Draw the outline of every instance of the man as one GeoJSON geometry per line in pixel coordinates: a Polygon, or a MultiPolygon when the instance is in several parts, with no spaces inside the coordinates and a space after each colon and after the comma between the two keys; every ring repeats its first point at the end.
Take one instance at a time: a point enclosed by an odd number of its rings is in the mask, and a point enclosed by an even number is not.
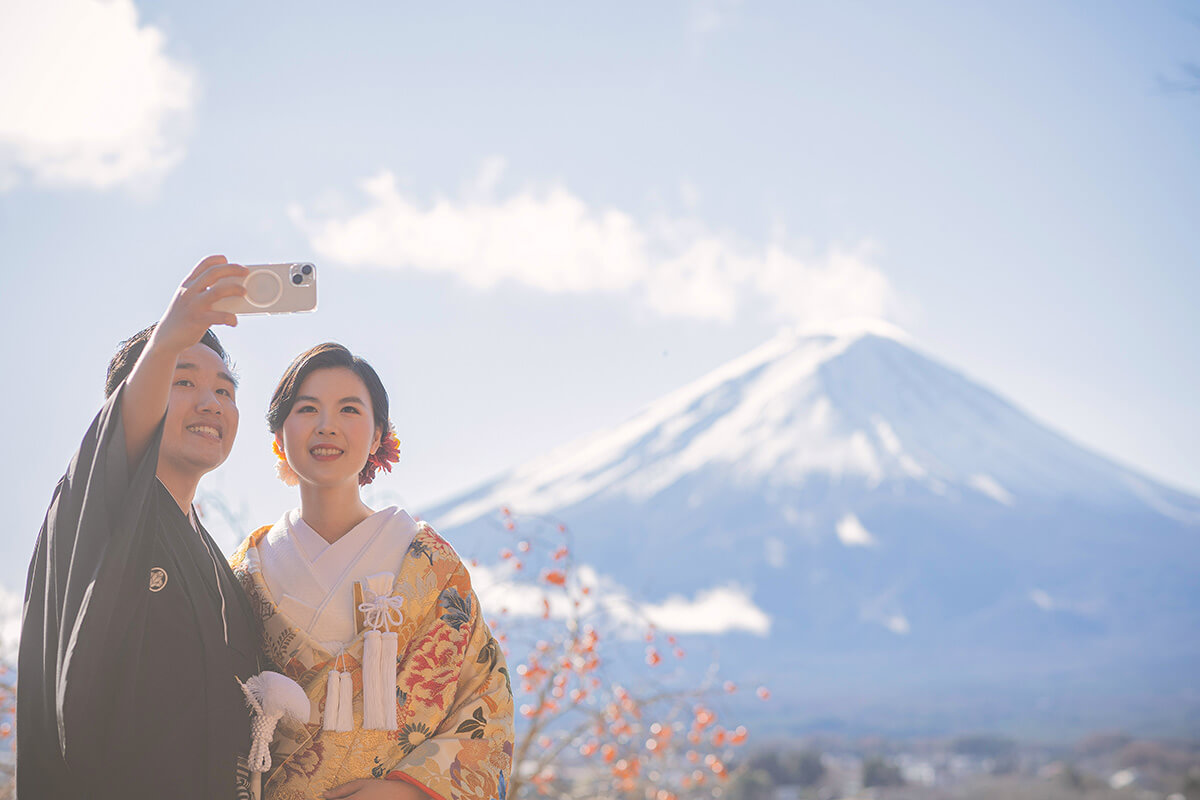
{"type": "Polygon", "coordinates": [[[55,491],[29,567],[18,666],[17,733],[17,789],[20,800],[48,798],[231,798],[237,796],[249,743],[249,714],[237,680],[257,673],[258,640],[248,602],[220,552],[190,508],[200,478],[226,460],[237,432],[236,382],[211,325],[237,325],[236,315],[213,310],[218,299],[244,294],[245,268],[213,255],[201,261],[179,288],[159,322],[125,342],[110,364],[104,404],[55,491]]]}

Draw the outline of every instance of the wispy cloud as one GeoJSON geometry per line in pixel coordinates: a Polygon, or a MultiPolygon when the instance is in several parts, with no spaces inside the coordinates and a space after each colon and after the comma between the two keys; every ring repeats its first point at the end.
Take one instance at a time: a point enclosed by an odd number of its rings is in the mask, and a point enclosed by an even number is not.
{"type": "Polygon", "coordinates": [[[1158,82],[1161,89],[1169,93],[1177,93],[1200,94],[1200,64],[1186,63],[1179,66],[1178,75],[1172,76],[1159,75],[1158,82]]]}
{"type": "Polygon", "coordinates": [[[393,173],[384,171],[360,183],[365,203],[357,209],[320,214],[293,204],[288,213],[319,256],[348,266],[418,270],[449,275],[476,289],[488,289],[507,281],[552,294],[628,293],[661,315],[729,321],[744,313],[818,325],[849,317],[889,318],[895,311],[894,293],[886,277],[872,262],[874,249],[868,241],[811,253],[788,242],[782,233],[763,243],[746,242],[712,230],[694,218],[657,218],[645,222],[618,208],[594,208],[563,185],[526,186],[502,198],[495,195],[504,161],[493,158],[486,161],[477,179],[461,191],[458,199],[440,196],[426,202],[401,190],[393,173]]]}
{"type": "Polygon", "coordinates": [[[471,568],[472,584],[482,603],[492,614],[502,610],[509,616],[519,618],[541,617],[547,612],[545,602],[549,602],[549,613],[552,619],[564,619],[574,612],[586,618],[600,613],[622,634],[630,638],[639,637],[649,624],[666,633],[716,635],[739,630],[764,637],[770,633],[771,619],[753,600],[747,591],[737,585],[719,586],[699,591],[693,598],[674,595],[657,604],[636,601],[622,584],[584,564],[578,569],[580,584],[589,588],[589,594],[581,600],[581,606],[576,609],[565,594],[545,591],[537,585],[515,580],[516,575],[511,565],[494,565],[478,565],[471,568]]]}
{"type": "Polygon", "coordinates": [[[152,184],[180,160],[183,154],[182,134],[195,94],[194,79],[188,70],[165,54],[165,36],[156,27],[140,24],[132,0],[6,0],[0,7],[0,165],[0,190],[13,188],[27,178],[44,185],[106,189],[121,185],[141,187],[152,184]]]}

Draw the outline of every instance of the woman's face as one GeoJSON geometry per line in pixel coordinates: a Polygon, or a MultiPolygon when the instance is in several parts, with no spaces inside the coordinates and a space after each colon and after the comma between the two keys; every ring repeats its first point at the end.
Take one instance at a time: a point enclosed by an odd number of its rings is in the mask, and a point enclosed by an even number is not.
{"type": "Polygon", "coordinates": [[[340,367],[316,370],[308,375],[300,386],[291,410],[276,438],[283,450],[289,464],[303,482],[328,487],[349,483],[358,486],[358,476],[368,457],[379,446],[381,433],[375,426],[370,396],[364,383],[351,369],[340,367]]]}

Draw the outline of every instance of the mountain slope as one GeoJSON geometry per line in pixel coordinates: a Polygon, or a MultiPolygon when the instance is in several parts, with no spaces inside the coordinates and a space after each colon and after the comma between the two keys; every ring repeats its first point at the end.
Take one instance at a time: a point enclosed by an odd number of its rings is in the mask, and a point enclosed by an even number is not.
{"type": "Polygon", "coordinates": [[[564,518],[579,537],[579,557],[656,601],[720,586],[739,586],[772,621],[766,634],[729,633],[719,643],[727,667],[784,681],[803,675],[803,685],[782,691],[798,701],[818,692],[880,693],[961,685],[1022,683],[1034,689],[1069,675],[1087,675],[1104,697],[1120,694],[1140,667],[1151,668],[1163,691],[1187,691],[1200,667],[1200,500],[1153,482],[1061,437],[994,393],[914,349],[902,333],[879,325],[840,334],[781,336],[649,406],[625,424],[561,448],[446,503],[428,516],[462,550],[485,555],[496,547],[491,517],[499,506],[564,518]]]}

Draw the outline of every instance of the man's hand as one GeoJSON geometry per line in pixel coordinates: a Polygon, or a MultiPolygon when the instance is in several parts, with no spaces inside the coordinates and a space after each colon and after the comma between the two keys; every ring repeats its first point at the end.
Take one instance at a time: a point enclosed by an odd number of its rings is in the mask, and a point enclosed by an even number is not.
{"type": "Polygon", "coordinates": [[[213,304],[226,297],[244,296],[246,290],[240,281],[249,273],[244,266],[229,263],[224,256],[214,255],[203,259],[183,281],[158,324],[147,346],[147,351],[153,348],[174,358],[181,351],[199,342],[207,329],[218,324],[234,327],[237,323],[237,316],[232,313],[213,310],[213,304]]]}
{"type": "Polygon", "coordinates": [[[190,273],[176,292],[127,379],[122,417],[125,429],[126,453],[131,467],[139,462],[156,427],[166,411],[177,358],[180,353],[199,342],[208,328],[216,324],[236,326],[237,318],[235,314],[213,310],[213,306],[219,299],[246,294],[241,281],[249,272],[245,267],[228,263],[224,256],[217,255],[204,258],[190,273]]]}
{"type": "Polygon", "coordinates": [[[401,780],[361,779],[343,784],[321,795],[328,800],[429,800],[429,796],[416,786],[401,780]]]}

